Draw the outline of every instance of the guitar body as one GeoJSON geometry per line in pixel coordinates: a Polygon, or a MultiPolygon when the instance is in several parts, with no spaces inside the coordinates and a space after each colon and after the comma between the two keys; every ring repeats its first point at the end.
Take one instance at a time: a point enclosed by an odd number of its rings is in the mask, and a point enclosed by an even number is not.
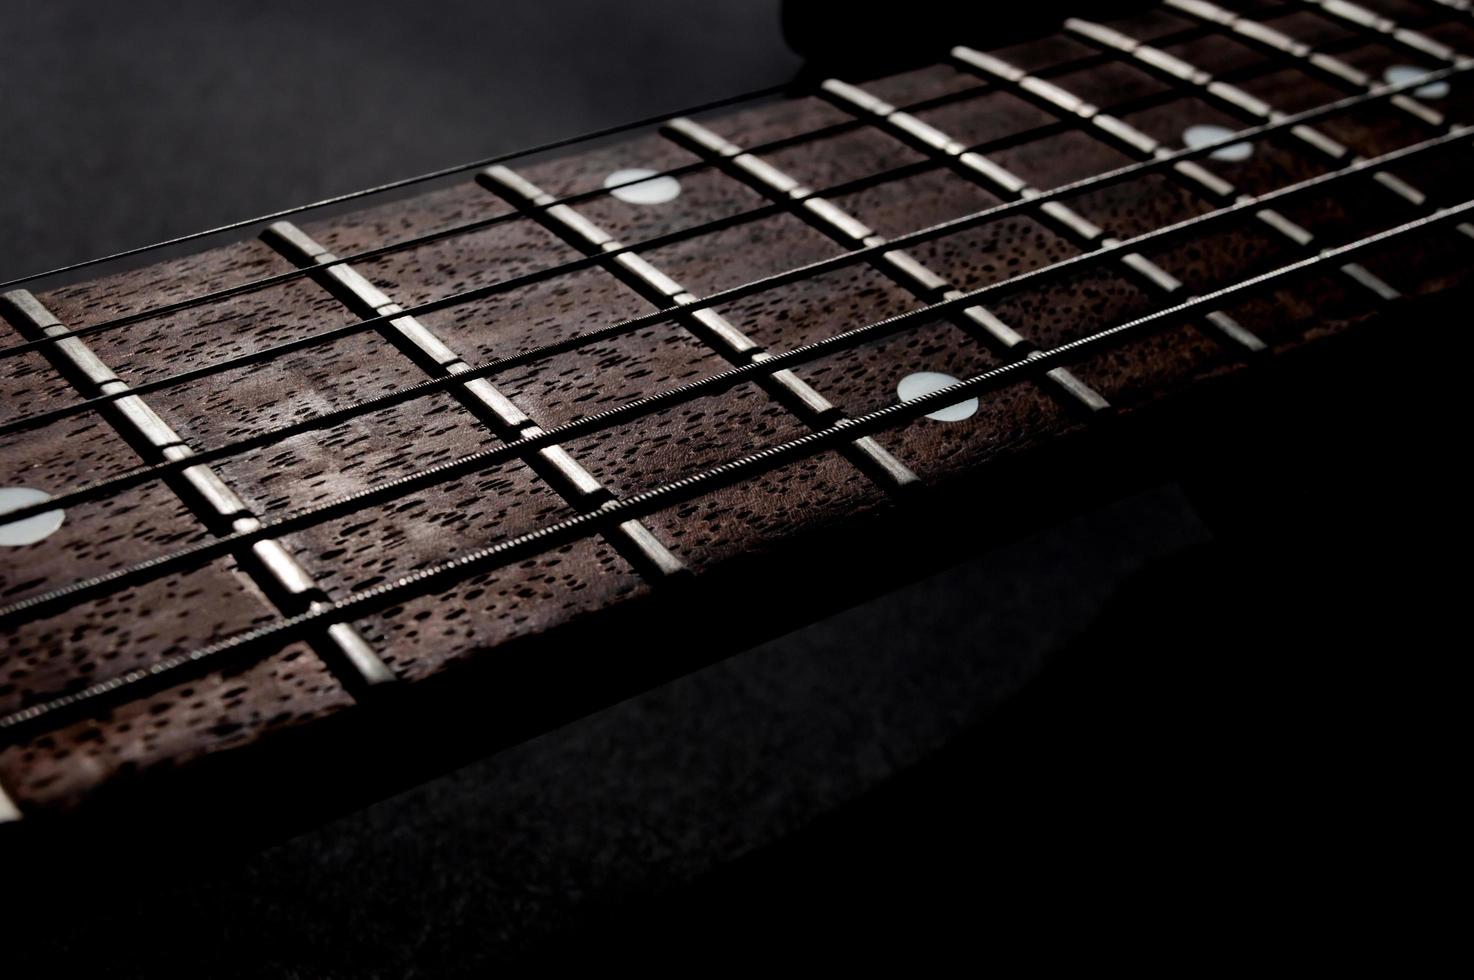
{"type": "MultiPolygon", "coordinates": [[[[1022,746],[1041,722],[1108,725],[1117,713],[1090,701],[1095,688],[1126,712],[1159,708],[1185,680],[1187,702],[1226,720],[1240,697],[1265,694],[1278,725],[1322,684],[1363,698],[1376,688],[1368,675],[1385,662],[1346,649],[1367,638],[1391,645],[1417,590],[1377,574],[1423,556],[1418,534],[1440,523],[1441,447],[1458,415],[1460,331],[1471,245],[1456,218],[1409,230],[1253,291],[1151,322],[1162,311],[1461,204],[1467,79],[1453,77],[1431,122],[1384,98],[1305,124],[1235,113],[1234,97],[1192,87],[1082,32],[1025,26],[983,55],[1077,95],[1169,155],[1195,126],[1277,126],[1245,156],[1198,157],[1219,196],[1087,114],[922,38],[900,58],[836,58],[804,42],[807,15],[790,10],[787,30],[809,56],[886,105],[877,111],[805,76],[788,93],[515,160],[238,233],[238,242],[6,295],[4,346],[33,345],[10,359],[8,421],[51,412],[49,423],[0,435],[0,457],[19,482],[54,496],[108,480],[133,482],[68,505],[55,532],[0,556],[9,647],[0,769],[20,865],[38,877],[74,856],[77,839],[129,839],[137,851],[102,863],[250,850],[1075,516],[1168,484],[1192,501],[1224,551],[1192,609],[1218,619],[1202,649],[1209,672],[1184,678],[1163,661],[1173,630],[1193,628],[1182,583],[1158,586],[1179,607],[1145,630],[1105,629],[1032,686],[1041,657],[1020,658],[993,691],[1029,693],[996,724],[1004,742],[1041,766],[1072,756],[1061,744],[1022,746]],[[1233,665],[1229,644],[1276,632],[1280,616],[1299,640],[1265,639],[1268,650],[1306,652],[1295,665],[1233,665]],[[1312,182],[1382,153],[1407,153],[1385,168],[1427,198],[1417,205],[1372,176],[1312,182]],[[998,219],[903,245],[937,282],[886,256],[916,230],[1001,208],[998,219]],[[929,386],[1005,374],[906,417],[878,415],[929,386]],[[875,333],[760,371],[763,359],[900,317],[875,333]],[[1044,210],[1058,187],[1139,164],[1126,178],[1057,196],[1074,217],[1044,210]],[[662,403],[668,390],[730,371],[749,373],[662,403]],[[816,266],[814,273],[742,294],[752,282],[816,266]],[[1352,679],[1337,672],[1324,646],[1346,651],[1352,679]],[[1121,323],[1143,322],[1109,343],[1092,338],[1121,323]],[[962,159],[973,152],[1031,190],[962,159]]],[[[1178,11],[1129,14],[1109,22],[1287,115],[1356,94],[1250,39],[1178,11]]],[[[1408,52],[1326,13],[1268,7],[1249,15],[1378,77],[1408,52]]],[[[981,813],[941,787],[985,750],[968,740],[908,784],[919,799],[981,813]]],[[[1474,53],[1474,21],[1426,10],[1400,20],[1474,53]]],[[[866,829],[850,810],[822,824],[834,831],[790,865],[810,870],[866,829]]],[[[772,868],[748,862],[712,903],[768,889],[772,868]]],[[[998,793],[1039,791],[1018,763],[983,788],[998,793]]],[[[1190,731],[1203,719],[1169,708],[1163,718],[1190,731]]]]}

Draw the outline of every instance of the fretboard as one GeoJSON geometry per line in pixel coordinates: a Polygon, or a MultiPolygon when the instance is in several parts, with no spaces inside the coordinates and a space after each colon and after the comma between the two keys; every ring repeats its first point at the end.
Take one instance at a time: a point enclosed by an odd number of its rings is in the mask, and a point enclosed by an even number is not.
{"type": "Polygon", "coordinates": [[[689,116],[560,152],[510,159],[361,207],[292,215],[235,244],[69,286],[27,285],[3,297],[0,510],[22,510],[0,527],[0,622],[7,648],[0,698],[0,815],[47,815],[114,798],[136,809],[153,789],[225,772],[239,793],[285,779],[301,745],[322,744],[311,765],[370,770],[397,726],[458,712],[457,731],[517,718],[523,702],[568,696],[568,711],[585,710],[598,680],[625,691],[664,671],[686,669],[823,601],[842,601],[851,578],[885,581],[912,558],[902,528],[959,520],[1004,528],[1032,509],[1018,496],[1112,482],[1096,456],[1070,454],[1100,432],[1175,409],[1189,394],[1355,328],[1373,329],[1389,308],[1463,283],[1474,247],[1462,177],[1472,171],[1474,15],[1451,3],[1176,3],[1125,20],[1069,22],[1055,35],[998,49],[960,45],[938,63],[886,78],[832,79],[779,99],[689,116]]]}

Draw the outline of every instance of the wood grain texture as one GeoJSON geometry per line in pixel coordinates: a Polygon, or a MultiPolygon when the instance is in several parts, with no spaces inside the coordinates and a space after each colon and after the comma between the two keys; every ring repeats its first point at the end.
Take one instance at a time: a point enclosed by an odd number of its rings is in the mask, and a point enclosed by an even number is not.
{"type": "MultiPolygon", "coordinates": [[[[362,712],[310,647],[295,643],[252,664],[184,679],[158,693],[0,749],[0,783],[27,814],[68,811],[179,771],[200,772],[313,731],[310,722],[362,712]]],[[[397,605],[354,624],[409,687],[477,665],[553,655],[598,635],[599,624],[661,593],[604,540],[594,536],[397,605]]],[[[864,534],[866,516],[910,505],[837,453],[827,452],[647,517],[648,528],[696,573],[698,604],[734,621],[763,612],[762,561],[797,563],[782,581],[804,580],[794,545],[828,532],[864,534]],[[698,591],[733,567],[750,569],[741,601],[698,591]]],[[[277,610],[228,559],[72,607],[7,633],[0,711],[11,711],[273,619],[277,610]]],[[[297,531],[282,539],[333,599],[556,522],[576,511],[523,461],[512,461],[297,531]]],[[[404,307],[578,258],[580,251],[468,178],[423,194],[301,224],[339,256],[482,220],[493,225],[353,264],[404,307]]],[[[216,469],[259,516],[279,516],[498,444],[499,438],[451,393],[435,394],[222,461],[216,469]]],[[[807,95],[702,120],[742,146],[790,141],[762,157],[819,190],[904,166],[910,173],[835,197],[835,202],[888,237],[1000,203],[959,171],[868,125],[809,140],[802,134],[855,121],[825,100],[807,95]]],[[[149,404],[201,449],[423,380],[425,374],[378,332],[371,331],[150,395],[149,404]]],[[[630,496],[812,430],[759,383],[744,383],[564,445],[614,497],[630,496]]],[[[1020,96],[945,64],[873,81],[868,89],[900,105],[931,100],[917,115],[967,144],[1006,143],[989,156],[1043,189],[1123,165],[1132,158],[1020,96]]],[[[87,337],[90,347],[126,381],[145,382],[353,321],[353,314],[312,280],[303,279],[87,337]]],[[[676,320],[498,373],[494,383],[545,429],[726,369],[731,363],[676,320]]],[[[211,533],[163,483],[71,509],[61,531],[38,544],[0,551],[0,596],[9,601],[207,538],[211,533]]],[[[876,437],[939,495],[1082,435],[1089,425],[1046,389],[1027,381],[992,394],[962,423],[919,419],[876,437]]],[[[421,320],[473,365],[652,310],[651,300],[599,267],[426,314],[421,320]]],[[[781,352],[920,305],[922,300],[879,269],[863,263],[722,305],[720,313],[770,351],[781,352]]],[[[969,377],[1003,361],[957,324],[942,316],[800,366],[795,372],[852,417],[894,403],[899,380],[919,370],[969,377]]],[[[247,242],[37,295],[72,328],[293,268],[262,242],[247,242]]],[[[642,252],[653,265],[699,296],[840,253],[844,248],[789,212],[642,252]]],[[[1244,367],[1237,355],[1189,323],[1084,360],[1075,371],[1127,415],[1244,367]]],[[[987,304],[1040,348],[1053,346],[1162,307],[1165,300],[1104,265],[987,304]]],[[[55,493],[138,464],[139,456],[100,415],[90,414],[0,440],[0,481],[55,493]]],[[[979,288],[1078,254],[1079,248],[1036,218],[1019,214],[912,248],[913,255],[963,289],[979,288]]],[[[1124,63],[1053,73],[1052,78],[1171,146],[1195,123],[1242,126],[1245,122],[1124,63]]],[[[647,206],[601,195],[575,205],[581,214],[630,243],[763,205],[764,197],[712,166],[682,174],[680,198],[647,206]]],[[[1372,305],[1330,273],[1228,309],[1276,350],[1294,349],[1371,317],[1372,305]]],[[[1247,217],[1146,254],[1199,293],[1303,256],[1247,217]]],[[[556,196],[594,191],[614,169],[684,167],[698,158],[656,133],[517,164],[518,170],[556,196]]],[[[1152,175],[1071,197],[1071,206],[1119,237],[1203,213],[1215,205],[1171,178],[1152,175]]],[[[1243,44],[1217,39],[1167,46],[1287,111],[1346,94],[1243,44]]],[[[1407,220],[1416,213],[1361,183],[1285,204],[1282,211],[1331,246],[1407,220]]],[[[1467,246],[1444,229],[1367,255],[1363,264],[1408,294],[1446,289],[1468,278],[1467,246]]],[[[1328,169],[1293,140],[1276,135],[1245,160],[1204,162],[1243,193],[1258,194],[1328,169]]],[[[1331,45],[1374,76],[1408,56],[1312,13],[1269,5],[1265,20],[1309,43],[1331,45]]],[[[1429,137],[1405,115],[1376,107],[1327,120],[1322,129],[1368,156],[1429,137]]],[[[9,419],[79,398],[40,354],[3,364],[9,419]]],[[[1472,160],[1463,145],[1420,158],[1397,171],[1443,203],[1457,202],[1472,160]]],[[[1040,74],[1099,53],[1065,36],[999,49],[998,55],[1040,74]]],[[[1119,25],[1145,39],[1174,36],[1193,26],[1182,18],[1154,12],[1119,25]]],[[[1474,30],[1450,16],[1426,25],[1429,34],[1474,52],[1474,30]]],[[[1461,80],[1440,107],[1454,121],[1471,121],[1470,84],[1461,80]]],[[[981,499],[966,520],[1006,524],[1011,516],[981,499]]],[[[1104,474],[1062,467],[1065,478],[1087,486],[1104,474]]],[[[877,566],[897,560],[894,542],[870,556],[877,566]]]]}

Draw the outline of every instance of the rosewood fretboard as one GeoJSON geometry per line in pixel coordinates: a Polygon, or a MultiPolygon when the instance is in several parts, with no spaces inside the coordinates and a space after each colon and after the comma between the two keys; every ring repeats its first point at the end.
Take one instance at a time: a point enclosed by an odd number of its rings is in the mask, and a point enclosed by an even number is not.
{"type": "MultiPolygon", "coordinates": [[[[1073,21],[1052,37],[988,51],[985,38],[926,68],[700,116],[563,154],[512,160],[367,209],[274,223],[253,240],[76,285],[7,293],[0,485],[30,516],[0,528],[0,612],[6,639],[0,810],[26,816],[219,770],[270,784],[313,731],[337,733],[315,765],[373,768],[362,756],[405,720],[415,690],[438,688],[491,725],[572,672],[658,671],[625,644],[642,638],[676,669],[699,662],[722,644],[667,635],[693,618],[733,635],[802,588],[825,592],[837,556],[875,573],[905,553],[872,533],[875,516],[945,505],[970,521],[1003,525],[1019,517],[988,481],[1083,434],[1159,407],[1193,386],[1357,325],[1416,294],[1446,290],[1468,274],[1474,228],[1460,219],[1430,225],[1066,358],[1054,356],[994,386],[835,438],[833,426],[1267,272],[1464,203],[1474,91],[1460,59],[1474,51],[1474,18],[1454,4],[1240,4],[1233,10],[1186,1],[1105,25],[1073,21]],[[819,431],[824,447],[583,527],[544,546],[529,540],[504,560],[481,551],[636,497],[819,431]],[[528,447],[438,478],[431,468],[528,438],[528,447]],[[991,208],[998,216],[891,249],[890,241],[991,208]],[[1233,212],[1127,250],[1113,244],[1225,208],[1233,212]],[[196,663],[187,656],[261,627],[262,639],[196,663]],[[470,371],[475,378],[395,400],[396,392],[470,371]],[[762,362],[816,341],[830,346],[773,369],[762,362]],[[1136,165],[1128,176],[1055,194],[1052,189],[1136,165]],[[1352,102],[1300,124],[1286,116],[1340,100],[1352,102]],[[59,498],[87,486],[57,514],[28,492],[59,498]],[[1023,287],[958,299],[1031,272],[1023,287]],[[192,548],[202,557],[139,565],[192,548]],[[1419,70],[1449,75],[1412,87],[1419,70]],[[730,385],[702,381],[737,368],[730,385]],[[900,315],[894,330],[861,330],[900,315]],[[1178,154],[1213,139],[1212,153],[1178,154]]],[[[1086,485],[1108,476],[1064,456],[1048,477],[1086,485]]]]}

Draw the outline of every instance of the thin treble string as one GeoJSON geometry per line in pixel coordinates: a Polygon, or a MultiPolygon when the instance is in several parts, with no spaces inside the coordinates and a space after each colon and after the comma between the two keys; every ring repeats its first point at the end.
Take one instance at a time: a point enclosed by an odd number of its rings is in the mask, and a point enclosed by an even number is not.
{"type": "MultiPolygon", "coordinates": [[[[915,231],[877,245],[860,248],[719,291],[684,306],[663,309],[488,361],[457,375],[431,379],[315,416],[300,419],[188,457],[149,465],[85,485],[44,501],[0,513],[0,525],[132,487],[186,468],[249,451],[304,431],[335,425],[355,417],[418,398],[514,367],[645,327],[703,307],[717,305],[825,273],[898,248],[952,234],[965,228],[1087,188],[1097,188],[1188,157],[1214,152],[1219,146],[1259,137],[1345,107],[1396,94],[1403,86],[1390,86],[1376,92],[1354,96],[1234,133],[1216,140],[1065,184],[1033,197],[1008,202],[915,231]]],[[[1383,159],[1400,159],[1406,153],[1426,151],[1460,135],[1452,132],[1436,140],[1402,149],[1383,159]]],[[[1338,179],[1357,170],[1352,169],[1324,174],[1319,179],[1338,179]]],[[[1435,78],[1468,69],[1472,67],[1435,72],[1435,78]]],[[[1275,193],[1298,192],[1302,185],[1291,185],[1275,193]]],[[[605,253],[604,258],[626,251],[627,247],[605,253]]],[[[1428,83],[1421,78],[1408,85],[1428,83]]],[[[120,394],[139,394],[138,388],[120,394]]]]}
{"type": "Polygon", "coordinates": [[[723,487],[755,478],[768,471],[971,397],[976,397],[1126,339],[1175,324],[1202,310],[1250,292],[1261,290],[1402,237],[1474,212],[1473,199],[1258,275],[1037,353],[1034,357],[1005,364],[927,394],[893,404],[639,493],[606,502],[600,509],[572,517],[319,606],[310,611],[237,633],[227,638],[0,717],[0,730],[16,729],[150,682],[158,683],[187,668],[209,667],[215,662],[251,654],[263,655],[305,632],[369,615],[414,597],[438,591],[475,574],[489,572],[591,534],[605,526],[641,517],[723,487]]]}
{"type": "MultiPolygon", "coordinates": [[[[177,301],[66,330],[0,349],[0,361],[75,337],[79,337],[170,315],[307,277],[339,265],[375,259],[446,239],[480,231],[525,217],[527,212],[539,212],[561,205],[577,205],[634,185],[648,183],[664,177],[679,177],[711,168],[710,161],[698,160],[652,174],[583,190],[547,202],[430,232],[340,256],[330,261],[248,281],[177,301]]],[[[860,120],[845,120],[825,127],[770,141],[754,152],[769,152],[861,128],[860,120]]],[[[920,102],[909,108],[918,111],[942,102],[956,101],[996,88],[995,84],[988,83],[920,102]]],[[[1027,131],[1034,134],[1059,128],[1056,122],[1027,131]]],[[[700,231],[702,225],[687,230],[700,231]]],[[[1094,56],[1079,61],[1094,61],[1094,56]]]]}
{"type": "MultiPolygon", "coordinates": [[[[713,167],[710,161],[698,160],[669,169],[577,192],[542,204],[458,225],[338,257],[330,261],[252,280],[178,301],[62,331],[0,349],[0,360],[22,354],[65,340],[168,315],[288,282],[343,264],[373,259],[452,237],[481,230],[524,217],[527,211],[538,212],[563,204],[574,205],[613,193],[617,190],[666,177],[678,177],[713,167]]],[[[828,126],[771,141],[751,148],[754,153],[770,152],[864,127],[862,120],[846,119],[828,126]]],[[[914,112],[945,105],[999,89],[998,83],[989,81],[961,90],[918,101],[901,108],[914,112]]],[[[1109,63],[1109,55],[1093,54],[1060,63],[1042,72],[1045,77],[1109,63]]],[[[1110,106],[1115,111],[1135,111],[1170,101],[1170,93],[1157,93],[1110,106]]],[[[1055,120],[1007,138],[1010,143],[1028,135],[1040,139],[1062,129],[1062,124],[1055,120]]],[[[1183,41],[1210,33],[1210,28],[1197,27],[1170,34],[1169,40],[1183,41]]],[[[984,146],[1000,149],[1004,140],[984,146]]]]}
{"type": "MultiPolygon", "coordinates": [[[[1449,133],[1377,158],[1356,162],[1339,171],[1323,174],[1261,196],[1244,198],[1227,207],[1205,213],[977,289],[958,296],[876,321],[756,362],[752,362],[518,440],[442,463],[262,524],[255,529],[213,539],[24,599],[0,608],[0,623],[62,605],[68,605],[146,577],[151,578],[224,555],[259,540],[284,534],[381,502],[396,500],[416,490],[523,455],[547,445],[602,431],[627,420],[725,389],[750,378],[792,366],[827,353],[904,330],[913,323],[977,304],[985,297],[1014,292],[1074,269],[1092,266],[1120,254],[1196,231],[1232,216],[1312,189],[1321,188],[1352,175],[1371,172],[1474,133],[1474,127],[1459,134],[1449,133]]],[[[199,465],[199,457],[191,457],[189,463],[199,465]]],[[[54,500],[44,506],[55,509],[54,500]]]]}
{"type": "MultiPolygon", "coordinates": [[[[663,113],[573,136],[557,139],[536,146],[447,167],[410,177],[249,218],[44,271],[32,273],[0,282],[0,290],[13,288],[35,280],[63,274],[185,243],[218,234],[264,224],[307,211],[336,205],[372,195],[389,192],[492,165],[569,147],[581,143],[617,135],[636,129],[654,126],[671,117],[669,113],[663,113]]],[[[788,92],[793,84],[786,82],[703,103],[688,111],[701,113],[788,92]]]]}
{"type": "MultiPolygon", "coordinates": [[[[398,312],[374,316],[141,384],[0,423],[0,436],[39,427],[130,396],[140,396],[379,327],[395,319],[432,313],[593,266],[623,252],[647,249],[706,233],[714,223],[741,221],[745,215],[734,215],[591,256],[583,256],[563,264],[448,295],[398,312]]],[[[892,240],[883,247],[855,250],[834,259],[834,268],[917,241],[929,240],[972,227],[1009,210],[1035,205],[1059,195],[1093,189],[1178,160],[1205,155],[1231,142],[1259,136],[1331,113],[1338,112],[1446,77],[1470,71],[1474,65],[1452,66],[1407,82],[1348,97],[1215,140],[1077,181],[1037,196],[977,212],[892,240]]],[[[694,302],[657,311],[614,325],[622,332],[669,320],[735,296],[732,289],[694,302]]],[[[822,190],[819,194],[837,194],[890,177],[909,168],[929,169],[944,165],[944,161],[928,160],[822,190]]],[[[769,214],[781,205],[767,204],[746,214],[769,214]]],[[[596,330],[578,336],[591,340],[608,335],[596,330]]],[[[462,372],[454,378],[471,381],[471,376],[462,372]]]]}

